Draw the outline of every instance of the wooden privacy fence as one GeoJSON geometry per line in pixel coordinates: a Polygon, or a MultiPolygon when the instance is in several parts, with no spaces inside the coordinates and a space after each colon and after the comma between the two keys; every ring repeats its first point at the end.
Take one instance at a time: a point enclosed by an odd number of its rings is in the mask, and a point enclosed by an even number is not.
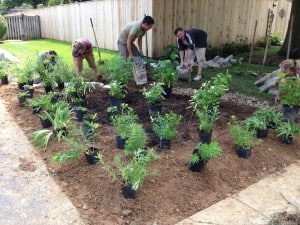
{"type": "Polygon", "coordinates": [[[39,16],[27,16],[23,14],[22,15],[12,16],[5,16],[8,26],[7,32],[3,39],[7,40],[9,39],[12,40],[22,40],[37,39],[41,38],[40,20],[39,16]]]}
{"type": "MultiPolygon", "coordinates": [[[[154,57],[158,57],[162,56],[164,48],[169,44],[175,44],[176,40],[173,30],[178,26],[185,28],[199,28],[205,30],[208,35],[208,41],[211,46],[216,46],[241,39],[249,41],[252,40],[256,20],[258,21],[255,42],[265,36],[266,27],[269,9],[274,10],[274,19],[271,31],[272,34],[280,32],[284,36],[286,32],[290,15],[291,3],[289,0],[278,0],[274,8],[274,0],[190,0],[186,1],[180,0],[96,0],[92,1],[80,2],[36,9],[32,10],[22,11],[23,14],[30,16],[39,15],[41,23],[41,37],[71,42],[79,37],[87,37],[96,45],[90,23],[90,17],[93,20],[96,34],[100,48],[117,50],[117,40],[120,33],[127,23],[134,20],[142,20],[145,14],[153,16],[155,23],[152,29],[147,34],[149,56],[154,57]]],[[[143,43],[144,49],[146,45],[144,37],[143,43]]]]}

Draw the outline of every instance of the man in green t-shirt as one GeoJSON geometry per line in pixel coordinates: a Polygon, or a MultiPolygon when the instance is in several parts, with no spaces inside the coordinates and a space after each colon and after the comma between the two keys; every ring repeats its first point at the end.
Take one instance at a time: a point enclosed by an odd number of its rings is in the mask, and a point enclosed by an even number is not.
{"type": "Polygon", "coordinates": [[[122,58],[126,60],[127,58],[130,59],[135,56],[139,56],[143,55],[142,46],[142,38],[146,33],[147,31],[151,29],[154,23],[154,19],[150,16],[145,16],[143,20],[141,21],[133,21],[128,24],[127,25],[121,32],[118,39],[118,46],[119,54],[122,58]],[[133,42],[137,39],[138,49],[137,46],[133,42]]]}

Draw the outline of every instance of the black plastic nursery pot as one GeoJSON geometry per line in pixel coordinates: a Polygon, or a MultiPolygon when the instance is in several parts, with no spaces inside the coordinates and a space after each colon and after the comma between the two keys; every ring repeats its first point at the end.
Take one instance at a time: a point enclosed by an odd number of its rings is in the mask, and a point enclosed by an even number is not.
{"type": "Polygon", "coordinates": [[[50,120],[48,119],[46,119],[40,118],[40,122],[41,122],[43,128],[48,128],[52,126],[52,124],[50,120]]]}
{"type": "Polygon", "coordinates": [[[126,145],[127,138],[121,138],[121,136],[117,135],[116,138],[116,147],[119,149],[124,149],[125,147],[125,143],[126,145]]]}
{"type": "Polygon", "coordinates": [[[52,86],[44,86],[45,92],[48,93],[52,91],[53,90],[52,86]]]}
{"type": "Polygon", "coordinates": [[[267,137],[268,133],[268,129],[260,129],[256,130],[256,137],[259,138],[263,138],[267,137]]]}
{"type": "Polygon", "coordinates": [[[110,105],[111,107],[115,107],[120,108],[120,106],[122,102],[122,100],[118,98],[113,97],[109,97],[110,105]]]}
{"type": "Polygon", "coordinates": [[[238,147],[237,149],[237,153],[239,157],[244,158],[248,158],[250,157],[252,152],[252,148],[248,148],[238,147]]]}
{"type": "Polygon", "coordinates": [[[137,191],[132,189],[131,185],[123,185],[122,190],[122,194],[124,198],[129,199],[135,199],[136,197],[137,191]]]}
{"type": "Polygon", "coordinates": [[[198,130],[198,141],[202,143],[207,144],[211,143],[212,133],[212,131],[208,132],[202,130],[198,130]]]}
{"type": "Polygon", "coordinates": [[[26,105],[26,101],[27,97],[23,96],[17,96],[19,101],[19,105],[20,107],[24,107],[26,105]]]}
{"type": "Polygon", "coordinates": [[[58,87],[56,87],[60,90],[63,90],[65,86],[64,82],[58,82],[58,87]]]}
{"type": "Polygon", "coordinates": [[[289,145],[293,143],[293,136],[290,135],[286,136],[287,135],[282,135],[280,138],[281,142],[285,144],[289,145]]]}
{"type": "Polygon", "coordinates": [[[84,115],[88,112],[86,110],[76,109],[73,111],[75,112],[76,120],[79,121],[83,121],[84,115]]]}
{"type": "Polygon", "coordinates": [[[173,87],[172,86],[168,87],[165,85],[163,85],[163,91],[164,89],[163,97],[165,98],[169,98],[171,95],[173,91],[173,87]]]}
{"type": "Polygon", "coordinates": [[[170,149],[171,144],[171,140],[160,139],[159,144],[159,148],[162,149],[170,149]]]}
{"type": "Polygon", "coordinates": [[[150,116],[153,117],[157,116],[160,112],[161,114],[162,106],[161,104],[156,104],[158,105],[149,105],[148,109],[149,113],[150,116]]]}
{"type": "Polygon", "coordinates": [[[84,153],[86,157],[87,162],[90,164],[95,164],[99,161],[99,157],[98,159],[97,155],[99,151],[99,149],[94,147],[90,147],[89,149],[84,152],[84,153]]]}
{"type": "MultiPolygon", "coordinates": [[[[188,166],[188,169],[192,171],[193,172],[201,172],[203,169],[206,163],[206,162],[200,159],[199,162],[193,164],[190,162],[188,166]]],[[[198,150],[199,149],[194,149],[193,152],[193,154],[196,154],[198,150]]]]}
{"type": "Polygon", "coordinates": [[[8,82],[8,77],[9,76],[5,75],[1,78],[1,83],[2,85],[6,85],[10,82],[8,82]]]}

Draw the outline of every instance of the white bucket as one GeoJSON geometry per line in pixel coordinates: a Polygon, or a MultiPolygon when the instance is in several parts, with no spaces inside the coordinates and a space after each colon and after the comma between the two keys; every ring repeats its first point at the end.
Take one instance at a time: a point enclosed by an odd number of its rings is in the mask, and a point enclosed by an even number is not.
{"type": "Polygon", "coordinates": [[[191,79],[191,75],[190,68],[178,66],[177,68],[178,78],[181,79],[190,81],[191,79]]]}

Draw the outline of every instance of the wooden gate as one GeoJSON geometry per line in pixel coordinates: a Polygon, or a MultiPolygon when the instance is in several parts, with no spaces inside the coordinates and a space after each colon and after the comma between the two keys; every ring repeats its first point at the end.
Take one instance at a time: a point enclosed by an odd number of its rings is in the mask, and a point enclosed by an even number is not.
{"type": "Polygon", "coordinates": [[[5,16],[8,26],[7,32],[3,39],[6,40],[22,40],[37,39],[41,38],[40,20],[39,16],[26,16],[22,14],[23,15],[11,16],[5,16]]]}

